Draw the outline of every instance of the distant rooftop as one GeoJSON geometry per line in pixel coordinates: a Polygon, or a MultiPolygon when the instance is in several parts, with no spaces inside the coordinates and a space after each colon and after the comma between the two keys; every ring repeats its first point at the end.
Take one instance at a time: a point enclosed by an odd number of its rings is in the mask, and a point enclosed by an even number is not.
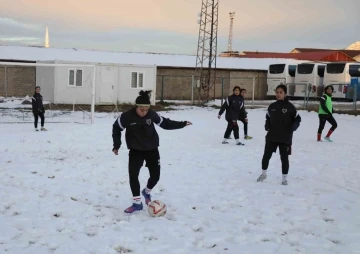
{"type": "Polygon", "coordinates": [[[347,50],[359,50],[360,52],[360,41],[356,41],[358,42],[355,42],[350,45],[345,49],[347,50]]]}
{"type": "MultiPolygon", "coordinates": [[[[0,46],[0,60],[11,60],[34,61],[57,61],[91,63],[125,64],[142,65],[155,65],[161,67],[177,67],[194,68],[196,64],[196,56],[192,55],[158,54],[160,53],[141,53],[119,52],[110,52],[93,50],[54,48],[35,47],[19,46],[0,46]]],[[[222,69],[265,70],[267,70],[270,64],[283,63],[295,64],[305,62],[292,59],[271,58],[261,59],[230,57],[217,57],[217,68],[222,69]]]]}

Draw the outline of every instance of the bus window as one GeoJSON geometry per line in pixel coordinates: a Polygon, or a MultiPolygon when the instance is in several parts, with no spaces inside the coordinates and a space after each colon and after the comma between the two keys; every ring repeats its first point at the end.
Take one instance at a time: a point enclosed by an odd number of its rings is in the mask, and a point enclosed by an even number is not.
{"type": "Polygon", "coordinates": [[[346,65],[345,63],[333,63],[331,64],[327,64],[326,71],[326,73],[333,74],[339,74],[343,73],[346,65]]]}
{"type": "Polygon", "coordinates": [[[349,67],[349,75],[352,77],[360,77],[360,64],[350,64],[349,67]]]}
{"type": "Polygon", "coordinates": [[[285,64],[274,64],[269,66],[269,70],[270,74],[279,74],[283,73],[285,68],[285,64]]]}
{"type": "Polygon", "coordinates": [[[314,64],[299,64],[298,67],[297,71],[299,75],[300,74],[310,74],[312,73],[314,68],[314,64]]]}
{"type": "Polygon", "coordinates": [[[325,67],[326,66],[319,65],[318,68],[317,72],[318,70],[318,76],[320,77],[324,77],[325,67]]]}
{"type": "Polygon", "coordinates": [[[295,77],[296,71],[297,66],[295,65],[289,65],[289,71],[288,69],[289,74],[291,77],[295,77]]]}

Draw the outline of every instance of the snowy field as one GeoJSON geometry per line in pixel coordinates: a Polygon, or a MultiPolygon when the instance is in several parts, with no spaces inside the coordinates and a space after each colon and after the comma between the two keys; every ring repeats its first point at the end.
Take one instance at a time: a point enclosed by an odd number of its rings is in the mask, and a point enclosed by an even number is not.
{"type": "MultiPolygon", "coordinates": [[[[226,146],[221,144],[226,125],[225,119],[217,120],[217,110],[210,108],[194,108],[182,106],[181,110],[162,113],[173,120],[191,120],[194,125],[180,130],[166,131],[159,128],[162,172],[160,181],[152,193],[154,198],[164,201],[168,207],[168,215],[160,218],[151,218],[146,210],[129,216],[122,212],[132,203],[127,172],[128,152],[125,146],[121,148],[119,156],[113,156],[111,131],[114,117],[103,118],[98,114],[94,125],[68,123],[47,124],[48,132],[35,132],[32,124],[0,124],[1,139],[0,150],[0,253],[30,254],[135,253],[153,253],[186,254],[193,253],[270,254],[309,253],[323,254],[327,253],[351,254],[360,253],[360,122],[358,116],[334,115],[340,126],[333,134],[334,143],[319,143],[315,141],[318,122],[317,113],[301,111],[302,123],[294,137],[293,154],[290,159],[289,186],[282,186],[279,154],[274,154],[268,172],[268,178],[262,183],[255,182],[261,171],[261,161],[265,137],[264,123],[265,113],[263,109],[249,110],[249,134],[255,139],[245,140],[246,146],[237,146],[232,142],[226,146]]],[[[149,175],[147,169],[143,168],[140,177],[143,188],[149,175]]]]}
{"type": "MultiPolygon", "coordinates": [[[[246,99],[245,104],[246,104],[248,108],[254,106],[254,108],[266,108],[275,100],[256,100],[252,101],[252,99],[246,99]]],[[[352,102],[347,102],[333,101],[333,106],[335,110],[353,110],[354,108],[354,103],[352,102]]],[[[164,100],[165,102],[177,104],[187,105],[191,105],[193,101],[189,100],[164,100]]],[[[291,99],[291,101],[295,106],[295,107],[299,109],[303,109],[304,105],[304,100],[299,98],[300,99],[296,100],[291,99]]],[[[223,104],[222,103],[221,99],[216,99],[207,103],[208,106],[220,106],[223,104]]],[[[319,105],[319,101],[310,101],[306,104],[309,106],[319,105]]],[[[360,101],[357,101],[356,105],[357,107],[357,111],[360,107],[360,101]]],[[[199,102],[195,99],[195,103],[199,102]]],[[[157,100],[158,103],[161,100],[157,100]]]]}

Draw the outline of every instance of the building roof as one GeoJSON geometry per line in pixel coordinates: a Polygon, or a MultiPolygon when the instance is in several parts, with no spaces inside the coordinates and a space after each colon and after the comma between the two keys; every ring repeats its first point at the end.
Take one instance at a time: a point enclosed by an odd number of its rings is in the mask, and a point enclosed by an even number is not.
{"type": "Polygon", "coordinates": [[[302,53],[320,52],[341,52],[349,56],[350,57],[355,57],[359,55],[360,55],[360,50],[344,49],[325,49],[307,48],[296,48],[291,51],[291,52],[296,50],[302,53]]]}
{"type": "Polygon", "coordinates": [[[359,50],[360,52],[360,41],[357,41],[353,43],[346,48],[346,50],[359,50]]]}
{"type": "Polygon", "coordinates": [[[265,54],[280,53],[280,54],[283,52],[268,52],[252,51],[242,51],[241,53],[242,55],[246,55],[261,54],[265,54]]]}
{"type": "Polygon", "coordinates": [[[293,48],[295,49],[291,50],[291,52],[296,50],[302,52],[312,52],[327,51],[335,51],[333,50],[337,51],[341,49],[328,49],[312,48],[293,48]]]}
{"type": "Polygon", "coordinates": [[[294,53],[263,53],[259,54],[241,55],[238,57],[243,58],[241,57],[253,58],[284,58],[301,60],[316,61],[322,61],[326,62],[328,61],[332,61],[331,59],[337,60],[339,58],[335,56],[339,54],[341,55],[341,60],[344,61],[355,61],[354,59],[340,51],[320,51],[316,52],[312,52],[294,53]]]}
{"type": "MultiPolygon", "coordinates": [[[[196,64],[196,56],[192,55],[176,55],[166,54],[144,53],[114,52],[99,51],[78,49],[51,48],[18,46],[0,46],[0,59],[30,61],[60,61],[71,62],[96,63],[118,64],[151,65],[155,65],[161,67],[179,67],[194,68],[196,64]]],[[[280,57],[263,59],[257,59],[233,57],[217,57],[217,68],[221,69],[268,70],[269,64],[284,63],[295,64],[304,62],[292,59],[278,59],[280,57]]]]}

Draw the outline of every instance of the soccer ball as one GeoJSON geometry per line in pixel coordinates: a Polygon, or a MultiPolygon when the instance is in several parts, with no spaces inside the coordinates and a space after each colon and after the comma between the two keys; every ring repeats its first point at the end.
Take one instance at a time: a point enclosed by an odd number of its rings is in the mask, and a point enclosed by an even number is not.
{"type": "Polygon", "coordinates": [[[150,216],[155,217],[160,217],[165,215],[167,211],[167,207],[166,206],[162,201],[158,200],[153,200],[148,206],[148,212],[150,216]]]}

